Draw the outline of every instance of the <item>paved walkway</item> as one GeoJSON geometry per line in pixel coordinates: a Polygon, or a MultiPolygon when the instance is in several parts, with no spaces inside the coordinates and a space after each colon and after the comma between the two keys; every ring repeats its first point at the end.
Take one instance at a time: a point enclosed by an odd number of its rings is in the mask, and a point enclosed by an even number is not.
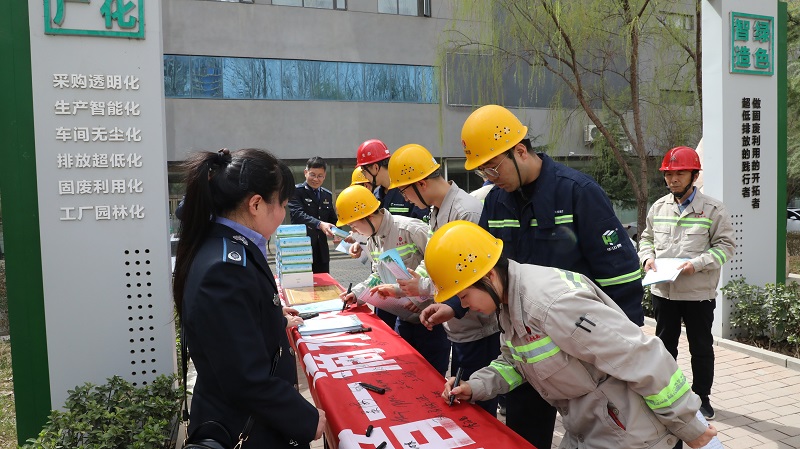
{"type": "MultiPolygon", "coordinates": [[[[716,360],[714,385],[712,389],[711,401],[716,413],[716,418],[712,423],[719,431],[719,437],[726,449],[745,449],[800,448],[800,372],[772,362],[730,348],[724,344],[715,347],[716,360]]],[[[678,362],[687,377],[691,380],[691,369],[686,338],[682,337],[680,345],[678,362]]],[[[559,418],[555,433],[553,448],[557,448],[564,431],[559,418]]],[[[302,370],[298,367],[301,380],[301,391],[308,400],[312,402],[302,370]]],[[[322,449],[324,443],[320,440],[311,445],[312,449],[322,449]]],[[[644,331],[652,335],[655,328],[646,324],[644,331]]]]}

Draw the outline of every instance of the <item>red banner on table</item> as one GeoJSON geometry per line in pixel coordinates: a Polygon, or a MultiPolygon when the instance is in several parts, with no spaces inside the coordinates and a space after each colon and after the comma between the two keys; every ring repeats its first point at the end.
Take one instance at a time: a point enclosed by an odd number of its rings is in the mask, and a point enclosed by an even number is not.
{"type": "Polygon", "coordinates": [[[331,449],[373,449],[386,442],[385,449],[506,448],[534,448],[530,444],[482,409],[470,403],[454,403],[451,408],[441,396],[445,381],[429,363],[366,307],[360,307],[343,313],[357,313],[364,326],[372,328],[370,332],[350,334],[343,332],[303,337],[294,329],[291,334],[306,374],[313,397],[318,407],[325,410],[328,421],[326,440],[331,449]],[[365,388],[359,383],[365,383],[385,390],[384,395],[365,388]],[[369,436],[365,435],[370,424],[373,428],[369,436]]]}

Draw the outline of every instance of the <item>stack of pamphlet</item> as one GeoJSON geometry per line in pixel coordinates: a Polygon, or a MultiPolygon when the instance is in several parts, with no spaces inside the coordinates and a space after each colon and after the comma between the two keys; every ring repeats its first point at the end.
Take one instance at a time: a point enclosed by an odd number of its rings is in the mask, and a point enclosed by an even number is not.
{"type": "Polygon", "coordinates": [[[345,332],[354,330],[358,330],[362,328],[362,323],[356,314],[349,315],[329,314],[306,320],[298,328],[299,333],[304,336],[337,332],[345,332]]]}
{"type": "Polygon", "coordinates": [[[313,286],[313,279],[312,266],[313,258],[310,239],[306,234],[306,226],[302,224],[296,225],[282,225],[278,227],[275,234],[276,238],[276,267],[281,286],[284,288],[313,286]]]}

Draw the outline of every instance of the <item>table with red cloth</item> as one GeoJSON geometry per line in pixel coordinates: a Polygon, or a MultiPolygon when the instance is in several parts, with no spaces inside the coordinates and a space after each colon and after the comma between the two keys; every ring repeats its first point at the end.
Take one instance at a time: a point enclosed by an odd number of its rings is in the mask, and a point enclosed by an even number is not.
{"type": "MultiPolygon", "coordinates": [[[[349,308],[344,314],[356,314],[364,326],[372,328],[370,332],[352,334],[344,332],[307,336],[301,336],[295,327],[290,332],[291,339],[304,368],[312,396],[317,406],[325,411],[327,419],[326,442],[331,449],[375,449],[385,442],[385,449],[494,448],[534,448],[530,444],[478,406],[464,402],[454,402],[451,408],[441,396],[445,380],[423,357],[365,306],[349,308]],[[385,389],[385,395],[365,389],[359,381],[385,389]],[[366,436],[368,425],[373,427],[370,436],[366,436]]],[[[315,285],[329,285],[337,282],[327,274],[314,274],[315,285]]]]}

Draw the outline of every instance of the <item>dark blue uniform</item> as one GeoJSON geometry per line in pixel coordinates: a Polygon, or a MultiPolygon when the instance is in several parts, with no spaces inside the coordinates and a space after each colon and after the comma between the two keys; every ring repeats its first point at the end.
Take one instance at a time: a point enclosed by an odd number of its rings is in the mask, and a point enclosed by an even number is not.
{"type": "Polygon", "coordinates": [[[394,215],[400,215],[418,219],[427,222],[430,214],[430,209],[417,207],[411,201],[406,201],[399,189],[397,188],[387,190],[379,186],[373,192],[376,197],[380,202],[380,207],[386,209],[394,215]]]}
{"type": "Polygon", "coordinates": [[[255,421],[245,446],[256,448],[308,448],[315,435],[319,416],[317,410],[296,389],[297,379],[295,358],[287,337],[281,304],[277,299],[277,285],[264,256],[255,244],[227,226],[215,223],[212,230],[194,258],[186,280],[183,302],[183,320],[187,344],[198,374],[191,405],[190,433],[206,421],[212,420],[223,424],[234,439],[240,434],[248,417],[252,415],[255,421]]]}
{"type": "Polygon", "coordinates": [[[333,224],[338,220],[335,210],[331,191],[320,187],[319,192],[319,199],[313,189],[305,182],[296,185],[295,195],[288,203],[292,224],[305,224],[307,228],[307,234],[311,239],[313,257],[312,272],[317,273],[329,273],[330,256],[327,235],[317,227],[321,221],[333,224]]]}
{"type": "MultiPolygon", "coordinates": [[[[644,320],[642,305],[643,291],[637,254],[625,230],[614,213],[611,203],[602,188],[589,176],[552,160],[548,155],[539,153],[542,162],[541,173],[535,182],[522,187],[526,200],[517,192],[509,193],[495,186],[486,197],[480,225],[505,243],[503,249],[504,255],[517,262],[555,267],[585,274],[601,287],[620,307],[631,321],[641,326],[644,320]]],[[[507,394],[507,425],[537,447],[550,447],[555,419],[555,409],[542,399],[528,382],[507,394]],[[531,426],[534,421],[540,426],[531,426]]]]}

